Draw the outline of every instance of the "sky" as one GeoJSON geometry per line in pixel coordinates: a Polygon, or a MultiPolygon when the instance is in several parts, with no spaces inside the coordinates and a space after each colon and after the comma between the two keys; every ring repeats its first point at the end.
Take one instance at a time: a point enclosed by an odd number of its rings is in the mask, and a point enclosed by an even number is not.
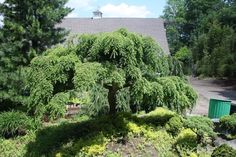
{"type": "Polygon", "coordinates": [[[74,8],[73,12],[68,15],[67,17],[92,17],[92,12],[98,9],[103,12],[103,17],[132,17],[149,18],[158,17],[163,14],[162,13],[163,10],[166,3],[166,0],[111,0],[69,0],[67,6],[74,8]]]}
{"type": "MultiPolygon", "coordinates": [[[[71,17],[69,18],[76,17],[92,17],[92,12],[98,9],[103,12],[103,17],[129,17],[150,18],[154,18],[158,17],[163,14],[162,13],[167,0],[111,0],[69,0],[67,4],[65,5],[67,6],[74,9],[67,17],[71,17]]],[[[0,25],[2,24],[1,22],[2,18],[0,15],[0,25]]],[[[4,2],[4,0],[0,0],[0,3],[4,2]]]]}

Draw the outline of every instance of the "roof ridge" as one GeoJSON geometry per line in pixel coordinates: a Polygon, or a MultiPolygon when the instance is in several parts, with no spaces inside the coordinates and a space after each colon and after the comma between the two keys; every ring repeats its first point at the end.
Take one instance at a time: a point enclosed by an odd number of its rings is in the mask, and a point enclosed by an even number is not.
{"type": "MultiPolygon", "coordinates": [[[[158,17],[154,18],[156,17],[151,18],[147,18],[137,17],[104,17],[100,19],[163,19],[160,17],[158,17]]],[[[88,18],[90,17],[66,17],[63,19],[94,19],[92,17],[88,18]]]]}

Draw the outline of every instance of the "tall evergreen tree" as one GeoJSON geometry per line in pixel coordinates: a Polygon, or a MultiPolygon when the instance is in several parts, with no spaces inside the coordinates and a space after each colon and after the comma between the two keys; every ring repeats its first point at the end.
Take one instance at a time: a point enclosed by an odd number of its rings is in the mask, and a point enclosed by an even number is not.
{"type": "Polygon", "coordinates": [[[47,48],[53,45],[63,41],[64,37],[67,33],[64,29],[55,27],[56,24],[61,22],[61,21],[66,15],[73,10],[65,6],[68,0],[9,0],[5,0],[0,6],[0,13],[4,16],[2,32],[3,32],[4,43],[10,43],[11,47],[15,46],[17,50],[5,52],[7,56],[16,56],[22,58],[18,61],[27,65],[34,56],[43,52],[47,48]]]}
{"type": "Polygon", "coordinates": [[[0,3],[0,14],[4,17],[3,21],[3,25],[0,31],[0,110],[4,110],[7,108],[12,108],[12,105],[16,105],[24,103],[25,99],[24,98],[27,94],[25,87],[25,72],[32,58],[36,56],[41,54],[44,50],[50,47],[55,44],[59,43],[63,41],[68,32],[63,29],[56,26],[56,24],[61,22],[61,21],[66,15],[73,10],[65,6],[68,0],[6,0],[2,3],[0,3]]]}

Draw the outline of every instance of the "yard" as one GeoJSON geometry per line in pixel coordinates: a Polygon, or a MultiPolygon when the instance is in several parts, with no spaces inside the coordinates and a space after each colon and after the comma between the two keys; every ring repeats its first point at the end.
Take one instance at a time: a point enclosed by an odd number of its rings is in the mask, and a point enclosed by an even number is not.
{"type": "Polygon", "coordinates": [[[98,2],[94,1],[57,0],[50,1],[46,0],[35,1],[23,0],[0,0],[0,157],[139,157],[147,156],[154,157],[236,157],[236,52],[236,22],[236,0],[225,1],[221,0],[204,1],[200,0],[167,0],[163,6],[163,13],[158,19],[154,13],[159,9],[150,7],[154,2],[150,1],[144,1],[137,5],[128,5],[124,3],[116,5],[111,3],[101,7],[105,14],[98,9],[94,11],[92,18],[67,18],[78,14],[75,9],[84,10],[91,10],[90,4],[98,2]],[[125,14],[129,13],[129,17],[109,17],[109,11],[125,14]],[[220,105],[223,109],[213,109],[214,105],[220,105]],[[147,10],[146,4],[152,9],[153,13],[147,10]],[[219,111],[225,111],[221,116],[219,111]],[[145,11],[141,15],[139,11],[145,11]],[[208,112],[214,114],[212,117],[208,112]]]}

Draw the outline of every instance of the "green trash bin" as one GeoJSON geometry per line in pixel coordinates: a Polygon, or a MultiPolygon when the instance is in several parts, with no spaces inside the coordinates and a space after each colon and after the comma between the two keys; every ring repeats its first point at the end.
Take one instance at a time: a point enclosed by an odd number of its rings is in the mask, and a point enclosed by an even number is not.
{"type": "Polygon", "coordinates": [[[230,114],[231,102],[230,100],[224,100],[214,99],[210,99],[210,101],[208,113],[208,117],[212,119],[219,118],[220,118],[225,115],[229,115],[230,114]]]}

